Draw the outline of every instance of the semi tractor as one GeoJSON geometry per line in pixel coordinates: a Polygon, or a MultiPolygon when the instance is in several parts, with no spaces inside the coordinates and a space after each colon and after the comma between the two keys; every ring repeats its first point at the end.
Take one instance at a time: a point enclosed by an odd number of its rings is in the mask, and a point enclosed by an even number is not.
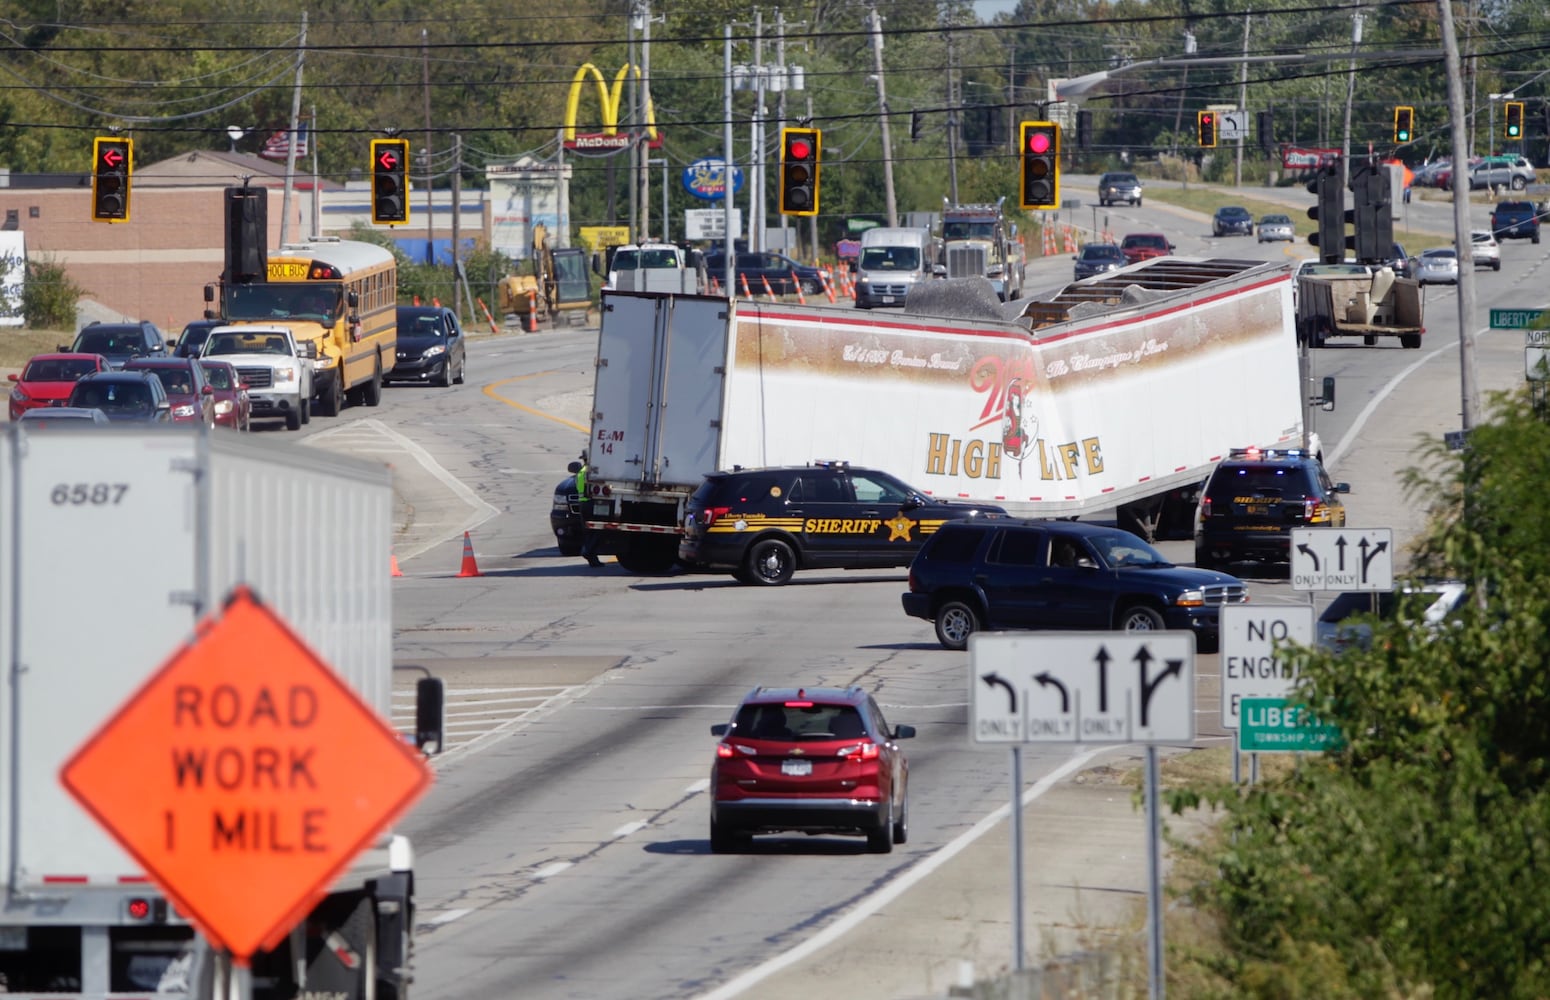
{"type": "Polygon", "coordinates": [[[944,196],[941,229],[943,262],[947,278],[983,277],[990,281],[1001,301],[1009,302],[1022,296],[1025,274],[1025,251],[1017,235],[1016,226],[1005,217],[1003,209],[1004,197],[993,204],[953,204],[944,196]]]}
{"type": "Polygon", "coordinates": [[[1170,521],[1191,521],[1198,486],[1233,446],[1300,446],[1304,430],[1288,267],[1251,261],[1168,257],[1145,262],[1025,303],[1014,321],[907,311],[878,320],[857,310],[645,293],[604,295],[590,430],[585,526],[597,535],[597,553],[615,553],[628,571],[659,571],[673,565],[689,496],[711,471],[838,459],[890,472],[936,497],[987,502],[1024,516],[1074,517],[1115,509],[1123,525],[1151,538],[1170,521]]]}
{"type": "MultiPolygon", "coordinates": [[[[41,428],[18,422],[0,433],[0,648],[4,767],[0,767],[0,872],[0,979],[5,993],[77,997],[208,996],[222,960],[180,909],[62,784],[61,769],[241,585],[251,588],[381,718],[388,717],[393,684],[389,551],[392,537],[392,485],[387,467],[309,449],[194,430],[41,428]]],[[[258,999],[407,997],[415,910],[413,852],[408,839],[385,830],[339,876],[278,947],[251,957],[251,996],[258,999]]],[[[426,677],[419,685],[415,741],[428,751],[440,744],[440,680],[426,677]]],[[[149,788],[148,775],[125,773],[126,787],[149,788]]],[[[321,806],[350,809],[353,791],[321,806]]],[[[254,887],[233,883],[226,890],[238,898],[254,887]]]]}

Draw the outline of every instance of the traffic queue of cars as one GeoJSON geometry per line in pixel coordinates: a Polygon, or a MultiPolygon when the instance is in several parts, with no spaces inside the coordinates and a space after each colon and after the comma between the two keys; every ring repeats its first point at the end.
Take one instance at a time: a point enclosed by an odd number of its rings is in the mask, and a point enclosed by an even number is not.
{"type": "MultiPolygon", "coordinates": [[[[92,323],[82,329],[71,345],[61,345],[59,352],[36,355],[7,379],[13,384],[8,401],[9,419],[20,420],[33,410],[46,409],[53,422],[73,420],[108,422],[194,423],[240,431],[250,430],[253,413],[250,385],[234,365],[219,358],[202,356],[211,331],[224,325],[218,320],[192,320],[173,343],[152,322],[92,323]]],[[[384,382],[417,382],[442,387],[463,383],[467,373],[466,337],[455,311],[441,306],[402,306],[398,308],[397,364],[385,375],[384,382]]]]}

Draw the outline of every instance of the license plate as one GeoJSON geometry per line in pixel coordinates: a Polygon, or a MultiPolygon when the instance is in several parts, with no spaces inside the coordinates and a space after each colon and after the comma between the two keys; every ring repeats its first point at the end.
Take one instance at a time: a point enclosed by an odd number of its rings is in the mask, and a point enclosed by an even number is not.
{"type": "Polygon", "coordinates": [[[594,514],[600,516],[607,516],[610,512],[610,507],[608,503],[603,502],[601,503],[595,503],[593,511],[594,514]]]}
{"type": "Polygon", "coordinates": [[[808,760],[796,760],[788,759],[782,761],[781,770],[784,775],[795,776],[809,776],[812,772],[812,762],[808,760]]]}
{"type": "Polygon", "coordinates": [[[889,295],[885,295],[881,297],[881,302],[885,304],[891,304],[894,300],[894,296],[889,295]]]}
{"type": "Polygon", "coordinates": [[[1253,515],[1263,515],[1268,514],[1269,509],[1268,505],[1247,505],[1247,513],[1253,515]]]}

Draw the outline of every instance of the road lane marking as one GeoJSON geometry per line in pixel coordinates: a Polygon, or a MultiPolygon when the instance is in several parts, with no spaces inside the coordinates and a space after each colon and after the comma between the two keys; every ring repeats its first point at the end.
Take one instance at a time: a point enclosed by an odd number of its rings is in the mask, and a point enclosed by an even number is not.
{"type": "Polygon", "coordinates": [[[454,921],[475,911],[470,908],[462,908],[443,912],[428,920],[427,924],[431,926],[437,926],[446,924],[454,921]]]}
{"type": "Polygon", "coordinates": [[[613,832],[612,837],[615,839],[626,837],[645,828],[648,824],[644,821],[632,821],[621,826],[613,832]]]}
{"type": "Polygon", "coordinates": [[[552,863],[540,869],[532,874],[531,878],[535,880],[544,880],[560,873],[573,866],[574,863],[569,861],[562,861],[552,863]]]}
{"type": "Polygon", "coordinates": [[[708,777],[695,782],[685,788],[685,792],[691,795],[700,793],[708,789],[710,783],[708,777]]]}

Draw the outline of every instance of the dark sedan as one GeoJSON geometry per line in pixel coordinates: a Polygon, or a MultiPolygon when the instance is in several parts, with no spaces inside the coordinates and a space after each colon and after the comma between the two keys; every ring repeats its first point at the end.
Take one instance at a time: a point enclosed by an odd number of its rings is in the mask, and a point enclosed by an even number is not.
{"type": "Polygon", "coordinates": [[[1212,217],[1213,236],[1220,237],[1226,235],[1254,235],[1254,219],[1246,209],[1239,206],[1225,206],[1218,209],[1212,217]]]}
{"type": "Polygon", "coordinates": [[[1107,243],[1089,243],[1083,245],[1074,259],[1074,279],[1079,280],[1122,268],[1128,263],[1125,255],[1118,245],[1107,243]]]}
{"type": "MultiPolygon", "coordinates": [[[[766,294],[766,284],[770,294],[796,293],[798,289],[807,294],[815,294],[823,291],[822,277],[817,268],[801,264],[782,254],[769,252],[741,252],[735,256],[734,291],[738,294],[744,294],[743,281],[747,284],[746,293],[756,296],[766,294]]],[[[719,283],[725,281],[725,255],[721,253],[706,254],[705,262],[708,275],[719,283]]]]}
{"type": "Polygon", "coordinates": [[[455,311],[439,306],[398,306],[397,311],[397,341],[395,366],[383,377],[386,382],[422,382],[441,387],[464,383],[466,364],[465,336],[455,311]]]}

